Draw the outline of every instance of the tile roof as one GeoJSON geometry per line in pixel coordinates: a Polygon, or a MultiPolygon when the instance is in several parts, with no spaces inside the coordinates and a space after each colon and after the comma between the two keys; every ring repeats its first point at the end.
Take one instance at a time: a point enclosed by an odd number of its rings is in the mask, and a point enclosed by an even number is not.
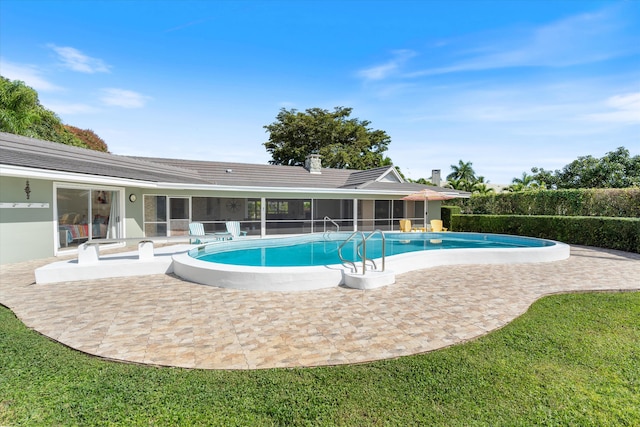
{"type": "Polygon", "coordinates": [[[358,188],[369,187],[369,185],[377,180],[387,173],[392,166],[386,166],[365,170],[359,170],[353,171],[349,178],[342,187],[344,188],[358,188]]]}
{"type": "MultiPolygon", "coordinates": [[[[0,164],[47,170],[135,180],[169,184],[217,185],[239,188],[243,187],[345,189],[363,189],[397,194],[413,192],[425,188],[423,184],[392,182],[381,178],[389,172],[390,166],[366,170],[354,170],[323,168],[320,174],[309,173],[303,166],[290,166],[160,158],[150,157],[123,156],[0,132],[0,164]]],[[[437,187],[430,187],[438,191],[445,190],[437,187]]]]}
{"type": "Polygon", "coordinates": [[[350,170],[323,168],[320,174],[311,174],[303,166],[289,166],[225,162],[188,160],[159,158],[133,157],[135,159],[175,167],[187,169],[197,172],[199,176],[216,185],[243,186],[288,187],[321,188],[339,188],[346,182],[354,171],[350,170]]]}
{"type": "Polygon", "coordinates": [[[78,147],[0,132],[0,163],[2,164],[58,171],[110,177],[133,179],[142,181],[205,184],[210,183],[203,179],[194,171],[158,164],[151,163],[129,157],[116,155],[78,147]]]}

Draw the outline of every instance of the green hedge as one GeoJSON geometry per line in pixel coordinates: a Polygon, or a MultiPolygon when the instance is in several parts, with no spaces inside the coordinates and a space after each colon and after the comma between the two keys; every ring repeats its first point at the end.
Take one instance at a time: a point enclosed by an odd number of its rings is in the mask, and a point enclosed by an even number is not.
{"type": "Polygon", "coordinates": [[[452,215],[456,215],[461,213],[461,208],[457,206],[441,206],[441,218],[443,222],[443,227],[451,230],[451,219],[452,215]]]}
{"type": "Polygon", "coordinates": [[[583,189],[561,190],[545,190],[483,195],[474,195],[469,199],[458,199],[447,203],[462,207],[462,212],[472,214],[515,215],[557,215],[574,216],[621,217],[640,218],[640,188],[628,188],[626,189],[583,189]]]}
{"type": "Polygon", "coordinates": [[[640,253],[640,218],[575,217],[559,216],[497,215],[462,215],[456,214],[451,216],[451,229],[454,231],[481,232],[507,234],[536,237],[554,240],[572,244],[584,245],[640,253]]]}

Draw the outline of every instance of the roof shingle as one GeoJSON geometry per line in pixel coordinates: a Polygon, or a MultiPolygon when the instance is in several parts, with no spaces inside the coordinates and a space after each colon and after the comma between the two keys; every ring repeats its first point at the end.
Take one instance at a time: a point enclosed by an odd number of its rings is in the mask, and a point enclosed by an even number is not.
{"type": "MultiPolygon", "coordinates": [[[[168,184],[185,184],[227,186],[240,189],[244,187],[331,189],[365,189],[390,194],[408,193],[422,189],[425,185],[403,182],[392,182],[381,178],[388,173],[391,166],[365,170],[354,170],[323,168],[320,174],[312,174],[301,166],[290,166],[160,158],[128,156],[123,156],[0,132],[0,164],[82,174],[90,176],[100,176],[168,184]]],[[[429,187],[439,191],[445,190],[437,187],[429,187]]]]}

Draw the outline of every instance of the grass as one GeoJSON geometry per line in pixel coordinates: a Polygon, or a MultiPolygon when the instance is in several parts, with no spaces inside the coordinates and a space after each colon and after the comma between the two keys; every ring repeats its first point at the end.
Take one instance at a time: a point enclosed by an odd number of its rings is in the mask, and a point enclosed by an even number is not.
{"type": "Polygon", "coordinates": [[[431,353],[359,365],[300,369],[279,369],[255,371],[210,371],[151,367],[105,361],[74,351],[52,341],[27,328],[6,308],[0,306],[0,425],[290,425],[444,425],[451,426],[496,425],[523,426],[536,425],[625,426],[640,425],[640,292],[571,294],[546,297],[535,303],[528,312],[503,329],[471,342],[431,353]]]}

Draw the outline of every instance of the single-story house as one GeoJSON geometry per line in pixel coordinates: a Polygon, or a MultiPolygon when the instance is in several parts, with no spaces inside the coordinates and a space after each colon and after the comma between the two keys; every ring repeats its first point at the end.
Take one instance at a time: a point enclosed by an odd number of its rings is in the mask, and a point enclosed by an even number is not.
{"type": "MultiPolygon", "coordinates": [[[[405,201],[402,197],[426,188],[467,198],[469,193],[406,182],[392,166],[366,170],[353,170],[321,168],[319,155],[310,155],[304,167],[124,156],[101,152],[0,132],[0,264],[74,253],[80,244],[90,239],[168,236],[187,235],[189,222],[202,222],[207,233],[224,231],[227,220],[239,221],[242,229],[250,235],[259,236],[321,232],[339,227],[340,231],[399,230],[399,219],[407,219],[422,227],[426,208],[428,219],[440,219],[440,201],[405,201]]],[[[435,180],[440,171],[434,171],[435,180]]]]}

